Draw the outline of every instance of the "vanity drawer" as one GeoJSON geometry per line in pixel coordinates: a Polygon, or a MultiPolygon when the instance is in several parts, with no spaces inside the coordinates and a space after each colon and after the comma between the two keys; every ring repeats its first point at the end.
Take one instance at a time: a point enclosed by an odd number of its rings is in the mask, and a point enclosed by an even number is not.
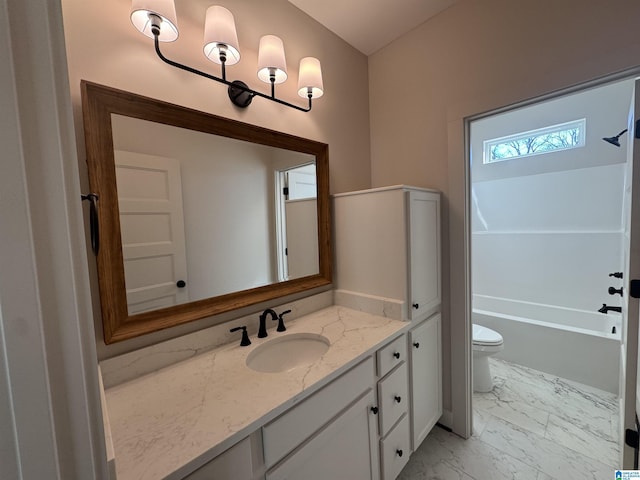
{"type": "Polygon", "coordinates": [[[410,436],[408,415],[405,414],[402,419],[385,438],[380,441],[381,450],[382,474],[382,480],[394,480],[408,461],[411,453],[410,448],[410,436]]]}
{"type": "Polygon", "coordinates": [[[408,394],[408,387],[407,364],[403,362],[401,366],[382,380],[378,382],[378,399],[380,410],[380,435],[384,436],[402,415],[408,411],[408,405],[409,401],[408,394]]]}
{"type": "Polygon", "coordinates": [[[379,379],[383,377],[396,366],[403,362],[407,359],[407,353],[406,336],[402,335],[382,348],[377,352],[377,371],[379,379]]]}
{"type": "Polygon", "coordinates": [[[368,358],[299,404],[293,407],[281,416],[263,427],[264,460],[267,468],[272,466],[328,422],[361,395],[375,384],[374,364],[373,357],[368,358]]]}

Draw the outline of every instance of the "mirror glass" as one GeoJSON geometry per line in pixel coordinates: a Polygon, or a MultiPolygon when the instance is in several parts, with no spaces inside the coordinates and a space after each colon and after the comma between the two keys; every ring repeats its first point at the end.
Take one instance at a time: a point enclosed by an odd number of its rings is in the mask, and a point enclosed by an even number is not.
{"type": "Polygon", "coordinates": [[[112,118],[113,139],[128,313],[133,314],[253,288],[319,273],[317,241],[317,194],[315,160],[313,155],[114,114],[112,118]]]}
{"type": "Polygon", "coordinates": [[[98,220],[100,243],[97,259],[104,341],[108,344],[195,320],[332,284],[332,272],[329,205],[328,145],[84,81],[81,85],[88,172],[91,191],[98,196],[98,220]]]}

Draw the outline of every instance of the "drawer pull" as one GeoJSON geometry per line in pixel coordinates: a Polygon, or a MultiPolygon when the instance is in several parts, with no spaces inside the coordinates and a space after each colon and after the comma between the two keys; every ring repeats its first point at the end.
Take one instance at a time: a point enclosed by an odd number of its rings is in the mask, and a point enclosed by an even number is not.
{"type": "Polygon", "coordinates": [[[371,407],[371,412],[375,415],[377,415],[379,410],[380,409],[376,406],[372,406],[374,407],[371,407]]]}
{"type": "Polygon", "coordinates": [[[413,345],[417,350],[420,346],[419,342],[414,342],[413,345]]]}
{"type": "Polygon", "coordinates": [[[419,309],[419,305],[418,303],[414,303],[413,305],[412,303],[413,308],[415,309],[419,309]]]}
{"type": "Polygon", "coordinates": [[[397,403],[401,403],[401,397],[399,396],[394,396],[394,398],[397,403]]]}
{"type": "Polygon", "coordinates": [[[402,449],[398,449],[397,448],[396,453],[399,457],[402,457],[403,455],[403,451],[402,449]]]}
{"type": "Polygon", "coordinates": [[[396,352],[392,355],[397,359],[401,358],[400,357],[400,353],[398,352],[396,352]]]}

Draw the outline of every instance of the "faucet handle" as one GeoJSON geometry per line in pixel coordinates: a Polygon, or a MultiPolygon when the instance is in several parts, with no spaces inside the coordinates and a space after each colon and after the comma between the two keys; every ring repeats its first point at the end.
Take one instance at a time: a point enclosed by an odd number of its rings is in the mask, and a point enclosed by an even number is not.
{"type": "Polygon", "coordinates": [[[246,328],[246,326],[240,326],[230,329],[230,332],[234,332],[242,329],[242,336],[240,346],[247,346],[251,344],[251,342],[249,339],[248,334],[246,328]]]}
{"type": "Polygon", "coordinates": [[[279,321],[277,329],[277,332],[281,332],[286,331],[286,328],[284,324],[283,317],[286,314],[291,313],[291,309],[287,310],[286,310],[279,314],[278,319],[279,321]]]}

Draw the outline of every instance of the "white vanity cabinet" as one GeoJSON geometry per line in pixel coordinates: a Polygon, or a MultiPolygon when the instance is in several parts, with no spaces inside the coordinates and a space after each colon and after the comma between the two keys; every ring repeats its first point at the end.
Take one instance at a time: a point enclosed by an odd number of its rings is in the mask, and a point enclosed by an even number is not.
{"type": "Polygon", "coordinates": [[[394,186],[334,195],[335,249],[336,264],[335,281],[337,289],[350,292],[399,300],[404,303],[402,319],[420,320],[437,310],[441,302],[440,263],[440,194],[436,191],[404,186],[394,186]]]}
{"type": "Polygon", "coordinates": [[[378,480],[379,476],[378,457],[376,449],[376,421],[371,409],[375,403],[375,396],[372,389],[348,408],[329,424],[299,448],[283,462],[267,473],[265,480],[320,480],[335,479],[364,480],[378,480]]]}
{"type": "Polygon", "coordinates": [[[411,416],[412,450],[416,450],[441,416],[443,411],[442,402],[441,332],[441,316],[439,313],[413,327],[408,334],[410,366],[411,416]]]}
{"type": "Polygon", "coordinates": [[[259,435],[254,434],[244,439],[203,466],[185,477],[184,480],[209,480],[213,479],[254,480],[261,478],[259,474],[259,467],[262,462],[261,455],[261,439],[259,435]]]}
{"type": "Polygon", "coordinates": [[[411,453],[411,448],[409,418],[409,407],[410,403],[408,383],[408,367],[407,338],[405,333],[377,351],[377,367],[378,379],[377,383],[379,427],[379,444],[381,463],[381,480],[394,480],[406,464],[411,453]]]}
{"type": "Polygon", "coordinates": [[[370,355],[362,362],[267,425],[262,428],[265,465],[267,469],[265,480],[296,479],[305,480],[341,478],[357,480],[379,480],[379,460],[377,446],[377,428],[374,360],[370,355]]]}

